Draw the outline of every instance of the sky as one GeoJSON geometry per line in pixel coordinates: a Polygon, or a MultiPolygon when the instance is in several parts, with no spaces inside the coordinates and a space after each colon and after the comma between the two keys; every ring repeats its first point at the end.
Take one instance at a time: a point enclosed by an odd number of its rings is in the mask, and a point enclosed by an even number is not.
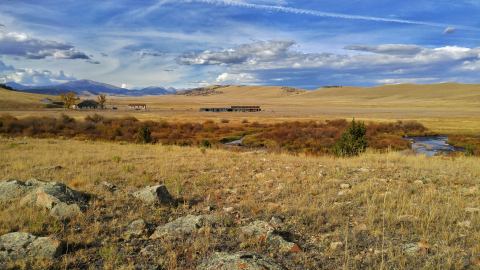
{"type": "Polygon", "coordinates": [[[0,5],[0,82],[15,82],[27,85],[50,85],[81,79],[88,79],[128,88],[154,86],[190,88],[214,84],[277,85],[314,89],[327,85],[346,85],[365,86],[382,84],[447,82],[480,83],[480,0],[281,0],[22,0],[1,0],[0,5]]]}

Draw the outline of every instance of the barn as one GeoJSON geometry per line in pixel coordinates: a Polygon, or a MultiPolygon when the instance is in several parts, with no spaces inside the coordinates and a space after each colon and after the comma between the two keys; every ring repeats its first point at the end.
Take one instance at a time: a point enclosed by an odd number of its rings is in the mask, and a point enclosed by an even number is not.
{"type": "Polygon", "coordinates": [[[99,103],[93,100],[85,100],[76,105],[76,108],[81,109],[98,109],[100,105],[99,104],[99,103]]]}

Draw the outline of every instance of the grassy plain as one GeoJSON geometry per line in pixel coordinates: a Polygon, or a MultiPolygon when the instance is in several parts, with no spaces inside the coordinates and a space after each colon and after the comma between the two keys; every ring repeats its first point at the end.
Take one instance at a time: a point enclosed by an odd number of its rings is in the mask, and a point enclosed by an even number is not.
{"type": "MultiPolygon", "coordinates": [[[[480,132],[480,85],[446,83],[430,85],[415,85],[411,84],[382,86],[367,88],[350,87],[321,89],[313,91],[304,91],[290,92],[281,87],[233,86],[223,87],[216,90],[222,93],[206,96],[189,96],[175,95],[139,97],[109,97],[108,105],[118,106],[119,110],[115,111],[104,111],[100,113],[108,117],[123,116],[134,116],[141,120],[165,120],[179,122],[196,122],[208,120],[218,121],[225,119],[239,123],[244,120],[263,122],[274,122],[312,120],[326,120],[338,118],[355,118],[367,121],[417,120],[433,131],[440,133],[455,133],[472,134],[480,132]],[[202,107],[230,106],[231,105],[261,105],[264,111],[259,113],[201,113],[197,110],[202,107]],[[147,103],[149,111],[130,111],[125,108],[128,103],[147,103]]],[[[62,110],[39,110],[34,107],[30,108],[15,108],[3,105],[8,102],[0,102],[0,111],[21,117],[36,115],[58,115],[62,110]]],[[[67,111],[69,115],[78,118],[84,118],[90,112],[67,111]]],[[[0,90],[3,99],[5,90],[0,90]]]]}
{"type": "Polygon", "coordinates": [[[192,269],[213,252],[248,250],[267,255],[290,269],[479,269],[480,265],[480,161],[477,157],[436,157],[432,158],[394,153],[379,154],[372,152],[350,159],[285,155],[260,152],[237,153],[223,150],[157,145],[144,145],[53,139],[0,139],[0,179],[26,179],[35,178],[60,181],[74,188],[93,195],[87,211],[82,217],[63,224],[46,216],[45,212],[8,204],[0,206],[0,234],[12,231],[24,231],[41,235],[55,235],[68,242],[69,252],[57,261],[23,267],[83,268],[94,265],[108,269],[127,269],[157,265],[164,269],[192,269]],[[155,225],[161,225],[177,217],[203,213],[215,213],[229,221],[227,227],[203,231],[191,237],[178,241],[151,240],[147,239],[127,241],[121,236],[129,222],[140,217],[155,225]],[[272,252],[264,243],[257,240],[243,241],[238,239],[238,228],[254,220],[269,220],[273,215],[285,218],[282,227],[301,248],[303,252],[287,254],[272,252]],[[177,207],[151,207],[140,203],[130,197],[129,193],[139,188],[164,182],[172,194],[185,202],[177,207]],[[118,192],[112,193],[103,187],[103,180],[118,186],[118,192]],[[155,247],[155,255],[142,251],[146,247],[155,247]],[[406,247],[419,247],[413,254],[409,254],[406,247]],[[227,213],[222,209],[232,207],[234,211],[227,213]],[[62,169],[50,169],[60,165],[62,169]]]}

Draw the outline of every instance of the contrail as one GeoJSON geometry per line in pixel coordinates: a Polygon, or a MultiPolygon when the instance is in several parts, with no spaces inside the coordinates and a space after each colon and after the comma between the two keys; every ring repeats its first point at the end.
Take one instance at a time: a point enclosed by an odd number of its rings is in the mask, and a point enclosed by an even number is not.
{"type": "Polygon", "coordinates": [[[339,13],[324,12],[320,11],[290,7],[248,3],[229,0],[183,0],[184,3],[195,3],[193,2],[215,5],[219,5],[230,6],[253,9],[271,11],[285,13],[322,17],[346,19],[353,20],[358,20],[382,22],[403,24],[420,25],[443,28],[449,27],[453,27],[460,29],[478,31],[480,29],[472,27],[466,26],[453,25],[431,22],[412,20],[399,19],[379,17],[354,15],[339,13]]]}

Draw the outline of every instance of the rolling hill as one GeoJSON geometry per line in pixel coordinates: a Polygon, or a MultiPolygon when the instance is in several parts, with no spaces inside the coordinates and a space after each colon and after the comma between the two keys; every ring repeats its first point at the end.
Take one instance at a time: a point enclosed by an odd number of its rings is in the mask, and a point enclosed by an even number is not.
{"type": "Polygon", "coordinates": [[[45,107],[41,100],[44,99],[49,98],[53,100],[57,99],[55,96],[38,94],[27,93],[0,88],[0,109],[36,109],[45,107]]]}

